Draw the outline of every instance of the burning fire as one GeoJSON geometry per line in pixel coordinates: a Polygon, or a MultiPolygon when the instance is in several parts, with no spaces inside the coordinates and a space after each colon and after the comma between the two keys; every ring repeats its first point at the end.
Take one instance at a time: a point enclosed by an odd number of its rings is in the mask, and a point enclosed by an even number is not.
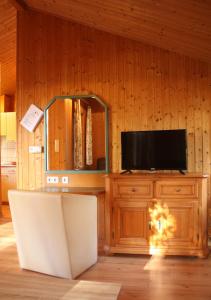
{"type": "Polygon", "coordinates": [[[150,254],[162,254],[162,247],[166,245],[168,239],[172,237],[176,229],[176,224],[175,219],[170,213],[168,208],[166,204],[164,204],[156,203],[153,208],[149,208],[150,220],[150,229],[152,233],[150,237],[150,254]]]}

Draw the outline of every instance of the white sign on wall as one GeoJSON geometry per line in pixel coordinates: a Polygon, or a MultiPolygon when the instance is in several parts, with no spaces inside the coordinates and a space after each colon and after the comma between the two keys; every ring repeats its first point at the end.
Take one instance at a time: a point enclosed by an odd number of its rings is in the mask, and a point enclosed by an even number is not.
{"type": "Polygon", "coordinates": [[[32,132],[33,132],[36,127],[40,121],[43,116],[43,111],[33,104],[32,103],[24,116],[21,121],[20,124],[29,131],[32,132]]]}

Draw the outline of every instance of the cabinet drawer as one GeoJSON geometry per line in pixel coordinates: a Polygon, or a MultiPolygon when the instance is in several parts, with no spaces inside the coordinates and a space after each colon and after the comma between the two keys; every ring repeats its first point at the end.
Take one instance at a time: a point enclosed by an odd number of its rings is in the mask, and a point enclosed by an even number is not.
{"type": "Polygon", "coordinates": [[[126,179],[119,179],[114,181],[113,190],[113,196],[116,197],[132,197],[147,198],[151,198],[153,195],[153,185],[152,181],[146,181],[138,180],[130,181],[126,179]]]}
{"type": "Polygon", "coordinates": [[[179,180],[172,181],[168,180],[170,181],[157,181],[155,187],[155,197],[158,198],[198,198],[198,185],[197,181],[189,180],[183,180],[179,181],[179,180]]]}

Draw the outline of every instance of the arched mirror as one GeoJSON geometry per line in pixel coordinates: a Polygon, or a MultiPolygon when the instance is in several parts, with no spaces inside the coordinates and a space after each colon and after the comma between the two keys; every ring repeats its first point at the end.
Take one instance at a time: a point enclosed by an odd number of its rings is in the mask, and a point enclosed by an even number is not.
{"type": "Polygon", "coordinates": [[[74,95],[72,96],[55,96],[48,104],[44,111],[45,135],[45,169],[47,173],[103,173],[108,172],[109,167],[108,156],[108,109],[105,103],[100,98],[95,95],[74,95]]]}

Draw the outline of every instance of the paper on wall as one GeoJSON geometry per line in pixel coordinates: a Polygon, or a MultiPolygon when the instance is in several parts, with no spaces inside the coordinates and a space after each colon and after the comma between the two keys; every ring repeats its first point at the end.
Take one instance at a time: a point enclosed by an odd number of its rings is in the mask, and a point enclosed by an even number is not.
{"type": "Polygon", "coordinates": [[[24,128],[31,132],[33,132],[36,127],[40,121],[43,116],[43,111],[33,104],[32,103],[26,113],[22,119],[20,123],[24,128]]]}

